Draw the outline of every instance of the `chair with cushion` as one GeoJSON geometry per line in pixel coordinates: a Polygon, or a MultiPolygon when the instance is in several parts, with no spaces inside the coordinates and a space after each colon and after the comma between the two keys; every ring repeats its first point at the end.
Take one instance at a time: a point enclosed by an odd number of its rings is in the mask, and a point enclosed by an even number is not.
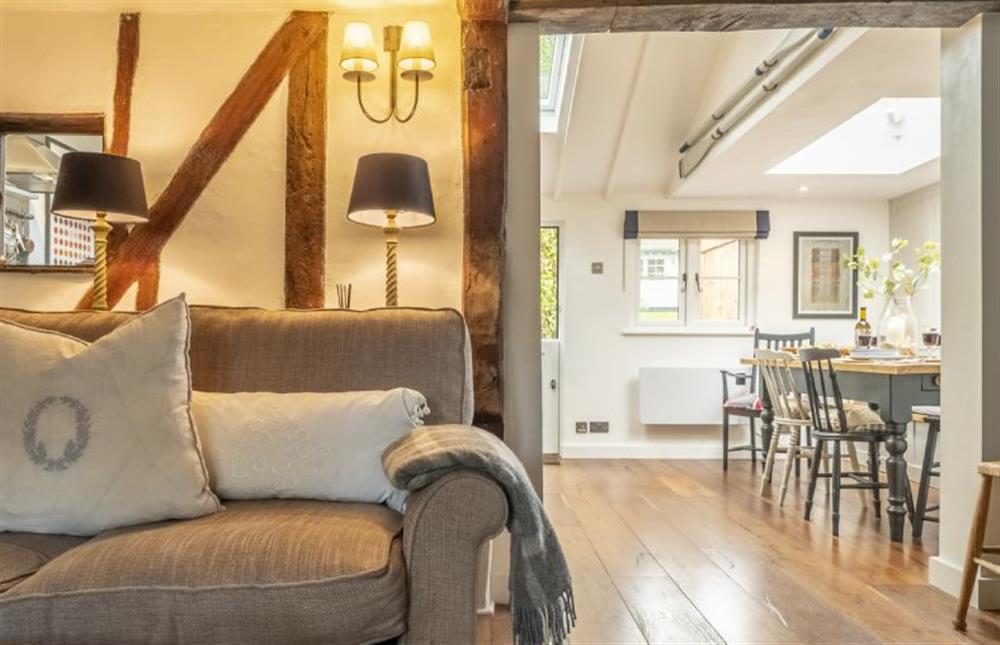
{"type": "MultiPolygon", "coordinates": [[[[763,409],[759,395],[759,373],[756,366],[751,369],[750,373],[721,370],[723,387],[723,400],[722,413],[723,469],[728,470],[729,452],[750,451],[751,459],[755,465],[758,450],[766,453],[767,446],[757,447],[756,434],[756,420],[761,416],[763,409]],[[750,444],[730,448],[730,416],[749,418],[750,434],[750,444]]],[[[807,333],[779,334],[762,333],[759,329],[754,331],[754,349],[778,350],[787,347],[799,347],[815,344],[815,329],[811,328],[807,333]]]]}
{"type": "Polygon", "coordinates": [[[866,403],[843,400],[832,360],[842,357],[838,349],[807,348],[800,351],[799,356],[804,372],[817,455],[823,455],[832,448],[832,473],[819,473],[820,459],[813,459],[805,509],[805,519],[809,521],[818,478],[832,479],[832,510],[833,536],[839,536],[840,505],[840,493],[842,489],[872,490],[876,519],[880,513],[880,491],[889,485],[879,480],[879,458],[881,447],[892,435],[877,412],[866,403]],[[863,472],[854,467],[852,471],[842,472],[842,444],[852,445],[861,442],[868,444],[868,472],[863,472]],[[845,477],[850,483],[844,483],[845,477]]]}
{"type": "MultiPolygon", "coordinates": [[[[808,396],[800,393],[791,369],[792,354],[758,348],[754,355],[760,362],[761,377],[770,394],[775,415],[772,434],[760,486],[759,494],[763,495],[772,475],[775,459],[778,452],[786,454],[779,496],[779,506],[783,506],[793,468],[801,459],[812,460],[819,454],[807,443],[812,426],[808,396]],[[786,433],[789,437],[788,445],[784,448],[780,447],[780,438],[786,433]]],[[[859,467],[854,443],[847,443],[847,455],[851,468],[856,471],[859,467]]],[[[828,455],[821,455],[826,472],[830,472],[828,455]]],[[[863,490],[858,490],[862,504],[867,506],[867,499],[863,490]]],[[[844,402],[848,409],[856,402],[844,402]]]]}

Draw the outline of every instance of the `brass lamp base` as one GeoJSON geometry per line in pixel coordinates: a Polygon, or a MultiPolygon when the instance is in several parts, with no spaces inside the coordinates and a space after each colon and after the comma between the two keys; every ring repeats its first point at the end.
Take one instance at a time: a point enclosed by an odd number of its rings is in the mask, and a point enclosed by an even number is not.
{"type": "Polygon", "coordinates": [[[386,307],[398,307],[397,249],[399,229],[395,222],[396,214],[391,212],[387,214],[387,222],[383,228],[386,238],[386,270],[385,303],[386,307]]]}
{"type": "Polygon", "coordinates": [[[94,232],[95,254],[92,309],[105,312],[108,308],[107,291],[107,246],[109,233],[112,229],[111,224],[107,221],[104,213],[99,213],[91,225],[94,232]]]}

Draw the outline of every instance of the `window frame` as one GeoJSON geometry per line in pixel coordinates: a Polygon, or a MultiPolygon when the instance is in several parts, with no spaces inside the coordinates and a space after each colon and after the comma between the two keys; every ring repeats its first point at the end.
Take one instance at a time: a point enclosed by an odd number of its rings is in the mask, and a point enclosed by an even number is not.
{"type": "Polygon", "coordinates": [[[541,37],[552,37],[554,41],[552,68],[548,81],[548,93],[544,99],[541,95],[541,84],[539,84],[539,119],[540,131],[544,133],[553,133],[558,131],[561,110],[564,97],[570,61],[573,56],[574,37],[570,34],[549,34],[541,37]]]}
{"type": "Polygon", "coordinates": [[[626,253],[628,269],[627,290],[631,291],[630,329],[654,334],[657,329],[672,332],[682,332],[688,330],[693,332],[706,331],[724,332],[730,330],[737,332],[745,332],[755,316],[756,284],[756,240],[736,238],[678,237],[665,239],[677,239],[680,247],[680,278],[678,306],[678,317],[676,321],[655,321],[643,320],[641,314],[641,282],[643,274],[642,267],[641,239],[630,240],[631,253],[626,253]],[[739,315],[737,320],[701,320],[700,315],[700,298],[695,276],[701,274],[699,245],[702,239],[735,239],[739,244],[740,253],[739,298],[738,309],[739,315]]]}

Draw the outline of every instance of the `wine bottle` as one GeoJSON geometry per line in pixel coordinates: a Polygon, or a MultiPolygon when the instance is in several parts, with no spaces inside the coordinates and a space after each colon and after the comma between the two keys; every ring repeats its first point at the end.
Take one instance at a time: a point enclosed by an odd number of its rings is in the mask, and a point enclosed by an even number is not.
{"type": "Polygon", "coordinates": [[[872,330],[871,326],[867,320],[867,307],[860,307],[860,317],[854,328],[855,338],[855,347],[870,347],[872,338],[872,330]]]}

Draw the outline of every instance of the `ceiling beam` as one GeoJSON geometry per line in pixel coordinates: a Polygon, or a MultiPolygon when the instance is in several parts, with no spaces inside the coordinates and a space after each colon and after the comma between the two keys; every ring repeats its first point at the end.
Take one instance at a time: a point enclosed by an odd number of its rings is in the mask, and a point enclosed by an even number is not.
{"type": "Polygon", "coordinates": [[[579,41],[578,50],[575,56],[571,56],[570,63],[572,67],[567,72],[567,84],[565,88],[564,100],[566,101],[564,122],[560,126],[560,137],[556,171],[554,180],[553,199],[558,201],[562,194],[565,163],[565,156],[575,101],[576,93],[586,40],[586,35],[581,35],[577,37],[579,41]]]}
{"type": "Polygon", "coordinates": [[[510,21],[540,22],[543,33],[572,33],[650,31],[724,31],[832,26],[889,27],[958,27],[980,13],[1000,11],[1000,0],[847,0],[820,2],[813,0],[735,0],[728,2],[713,0],[510,0],[510,21]]]}
{"type": "Polygon", "coordinates": [[[613,191],[622,154],[624,140],[629,132],[634,113],[640,80],[644,72],[649,48],[650,34],[645,32],[641,45],[638,60],[634,67],[625,110],[620,125],[611,162],[606,179],[603,196],[606,200],[613,191]]]}

